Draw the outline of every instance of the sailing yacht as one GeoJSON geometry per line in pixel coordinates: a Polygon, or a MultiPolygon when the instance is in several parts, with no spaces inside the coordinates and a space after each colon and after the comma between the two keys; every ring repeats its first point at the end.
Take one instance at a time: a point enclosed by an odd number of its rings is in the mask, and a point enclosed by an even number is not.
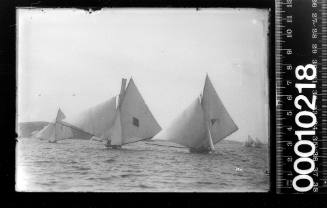
{"type": "Polygon", "coordinates": [[[51,143],[55,143],[59,140],[67,139],[72,137],[73,135],[73,133],[70,128],[66,126],[61,124],[61,122],[65,117],[64,113],[62,112],[60,108],[59,108],[57,112],[57,115],[55,120],[54,121],[50,123],[42,129],[34,134],[32,137],[41,139],[42,140],[46,139],[47,140],[51,143]]]}
{"type": "Polygon", "coordinates": [[[135,84],[133,79],[131,77],[126,87],[126,79],[122,79],[122,83],[120,93],[116,96],[114,96],[108,100],[95,106],[89,108],[74,118],[70,118],[62,121],[63,124],[71,127],[78,131],[83,133],[82,138],[89,139],[100,140],[105,141],[107,147],[115,148],[119,148],[123,145],[151,138],[159,132],[161,128],[149,109],[135,84]]]}
{"type": "Polygon", "coordinates": [[[262,147],[263,144],[256,136],[254,146],[259,148],[262,147]]]}
{"type": "Polygon", "coordinates": [[[249,147],[253,147],[255,142],[253,138],[249,135],[248,134],[248,138],[245,140],[244,145],[244,146],[249,147]]]}
{"type": "Polygon", "coordinates": [[[244,142],[244,146],[247,147],[255,147],[260,148],[262,146],[262,142],[256,137],[254,140],[249,134],[248,137],[246,141],[244,142]]]}
{"type": "Polygon", "coordinates": [[[214,145],[231,134],[238,130],[238,128],[227,111],[214,88],[212,83],[210,80],[208,75],[206,75],[205,82],[202,94],[198,97],[172,122],[170,126],[159,133],[152,140],[161,140],[173,142],[189,148],[190,152],[203,153],[208,153],[214,151],[215,149],[214,145]]]}

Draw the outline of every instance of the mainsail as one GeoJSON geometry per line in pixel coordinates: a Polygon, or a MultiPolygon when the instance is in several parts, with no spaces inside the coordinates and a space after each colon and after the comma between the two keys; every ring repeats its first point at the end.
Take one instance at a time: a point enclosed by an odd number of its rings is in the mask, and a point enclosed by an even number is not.
{"type": "Polygon", "coordinates": [[[238,130],[238,128],[227,111],[219,97],[210,80],[208,75],[206,76],[205,85],[203,91],[202,101],[201,101],[206,119],[209,122],[210,130],[214,144],[218,142],[234,132],[238,130]]]}
{"type": "Polygon", "coordinates": [[[152,139],[157,140],[167,140],[187,147],[192,148],[199,148],[207,137],[207,133],[206,124],[204,118],[204,114],[200,102],[199,98],[196,98],[181,114],[170,124],[168,128],[163,130],[152,139]]]}
{"type": "Polygon", "coordinates": [[[57,122],[55,124],[55,130],[54,139],[58,141],[59,140],[68,139],[73,137],[73,133],[70,127],[65,126],[57,122]]]}
{"type": "Polygon", "coordinates": [[[106,139],[109,135],[109,129],[113,124],[115,116],[116,110],[116,97],[113,97],[108,100],[104,102],[89,108],[84,111],[77,116],[72,118],[68,118],[64,121],[66,125],[71,125],[75,130],[77,135],[78,130],[80,133],[78,134],[82,134],[83,138],[89,139],[93,136],[95,136],[102,139],[106,139]]]}
{"type": "Polygon", "coordinates": [[[214,150],[214,144],[236,131],[238,128],[230,116],[217,94],[207,74],[202,96],[198,98],[180,115],[174,120],[168,128],[162,131],[154,137],[154,140],[166,140],[177,143],[192,149],[209,149],[214,150]]]}
{"type": "Polygon", "coordinates": [[[55,128],[54,127],[54,123],[50,123],[47,125],[31,137],[37,138],[42,140],[49,139],[54,133],[55,128]]]}
{"type": "Polygon", "coordinates": [[[120,112],[121,126],[122,131],[121,135],[123,140],[122,143],[130,143],[135,142],[139,140],[150,138],[157,134],[161,130],[160,126],[152,114],[136,86],[132,78],[131,78],[126,89],[124,93],[124,97],[118,110],[120,112]]]}

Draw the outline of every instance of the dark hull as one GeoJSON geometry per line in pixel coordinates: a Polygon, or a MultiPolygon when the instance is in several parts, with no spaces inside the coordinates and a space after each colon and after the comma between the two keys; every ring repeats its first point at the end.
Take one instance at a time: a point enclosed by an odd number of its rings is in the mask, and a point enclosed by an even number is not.
{"type": "Polygon", "coordinates": [[[189,151],[191,153],[197,153],[204,154],[208,154],[212,151],[209,149],[196,149],[190,148],[189,151]]]}
{"type": "Polygon", "coordinates": [[[123,148],[119,145],[110,145],[106,144],[107,149],[108,148],[115,149],[120,149],[123,148]]]}

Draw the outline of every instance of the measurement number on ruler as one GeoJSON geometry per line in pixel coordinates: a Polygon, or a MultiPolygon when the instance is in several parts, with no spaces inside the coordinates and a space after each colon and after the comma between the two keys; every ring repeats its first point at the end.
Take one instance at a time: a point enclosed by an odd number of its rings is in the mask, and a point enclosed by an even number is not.
{"type": "MultiPolygon", "coordinates": [[[[293,180],[292,184],[294,189],[300,192],[306,192],[310,190],[317,185],[313,180],[313,178],[309,175],[313,172],[317,174],[318,173],[315,167],[315,161],[318,160],[316,148],[318,144],[316,135],[316,128],[317,120],[315,112],[316,112],[316,103],[317,99],[316,90],[316,84],[311,82],[317,77],[317,71],[315,65],[307,64],[306,66],[298,65],[295,70],[295,74],[297,81],[295,86],[299,94],[294,100],[294,105],[299,111],[295,116],[295,122],[298,130],[295,131],[295,133],[297,140],[294,146],[294,151],[298,158],[294,161],[293,165],[294,171],[298,174],[293,180]],[[311,98],[304,95],[305,94],[310,94],[311,90],[311,98]]],[[[318,191],[315,187],[313,191],[318,191]]]]}

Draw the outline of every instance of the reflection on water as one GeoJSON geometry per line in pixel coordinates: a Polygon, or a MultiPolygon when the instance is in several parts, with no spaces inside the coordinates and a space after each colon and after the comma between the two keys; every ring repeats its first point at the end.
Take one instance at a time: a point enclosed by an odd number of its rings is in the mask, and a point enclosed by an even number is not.
{"type": "Polygon", "coordinates": [[[226,140],[216,144],[216,154],[199,154],[189,153],[187,149],[151,145],[150,143],[140,142],[127,145],[120,150],[107,149],[101,142],[77,140],[66,140],[55,143],[50,143],[36,139],[24,138],[17,143],[16,174],[16,191],[86,191],[91,192],[114,191],[212,191],[240,191],[244,192],[261,191],[268,191],[269,185],[269,176],[265,175],[268,165],[267,156],[268,152],[267,147],[259,148],[244,148],[241,143],[226,140]]]}

